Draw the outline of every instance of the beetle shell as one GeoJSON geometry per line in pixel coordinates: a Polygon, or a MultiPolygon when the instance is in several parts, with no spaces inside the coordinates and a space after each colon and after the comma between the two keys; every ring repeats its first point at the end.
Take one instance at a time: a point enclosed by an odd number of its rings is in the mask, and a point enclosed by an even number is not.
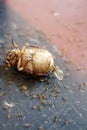
{"type": "Polygon", "coordinates": [[[52,71],[53,69],[54,62],[52,54],[48,51],[46,50],[35,48],[31,48],[33,49],[25,49],[25,50],[21,58],[22,58],[21,65],[22,67],[23,65],[24,69],[23,71],[27,72],[28,73],[39,75],[43,75],[52,71]]]}
{"type": "Polygon", "coordinates": [[[59,69],[59,67],[54,64],[54,60],[53,56],[48,50],[42,49],[38,47],[30,45],[29,48],[25,46],[21,47],[23,48],[21,49],[20,50],[16,44],[15,49],[13,49],[6,54],[5,62],[8,67],[11,67],[12,66],[17,68],[19,70],[17,71],[22,71],[27,73],[29,74],[42,76],[40,75],[47,75],[53,72],[54,70],[54,73],[57,78],[57,79],[62,80],[64,76],[64,75],[63,71],[59,69]]]}

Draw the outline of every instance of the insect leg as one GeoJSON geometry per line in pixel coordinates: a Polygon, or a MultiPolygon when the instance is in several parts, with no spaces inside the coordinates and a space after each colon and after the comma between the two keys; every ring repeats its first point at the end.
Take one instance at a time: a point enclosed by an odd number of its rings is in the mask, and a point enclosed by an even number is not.
{"type": "Polygon", "coordinates": [[[13,46],[17,49],[18,47],[17,42],[16,44],[13,40],[13,38],[11,38],[11,42],[13,46]]]}
{"type": "Polygon", "coordinates": [[[26,46],[29,47],[27,46],[34,48],[39,48],[39,46],[26,43],[25,46],[26,46]]]}
{"type": "Polygon", "coordinates": [[[54,68],[54,73],[58,80],[63,80],[64,75],[63,71],[58,68],[59,67],[55,65],[54,68]]]}
{"type": "Polygon", "coordinates": [[[23,54],[26,48],[26,46],[23,46],[21,50],[20,49],[21,56],[23,54]]]}
{"type": "Polygon", "coordinates": [[[25,68],[21,67],[21,60],[22,62],[21,56],[18,61],[17,67],[18,71],[24,71],[22,70],[25,68]]]}

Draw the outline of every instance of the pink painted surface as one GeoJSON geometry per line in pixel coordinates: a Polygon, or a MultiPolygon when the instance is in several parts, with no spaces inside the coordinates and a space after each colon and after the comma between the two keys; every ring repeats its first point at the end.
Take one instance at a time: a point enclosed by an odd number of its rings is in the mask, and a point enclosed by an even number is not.
{"type": "Polygon", "coordinates": [[[74,66],[84,68],[87,70],[87,0],[6,0],[6,1],[10,7],[16,11],[19,14],[27,21],[31,24],[36,28],[42,31],[46,36],[46,37],[50,39],[52,43],[56,45],[56,46],[64,52],[64,56],[65,55],[70,58],[74,66]]]}

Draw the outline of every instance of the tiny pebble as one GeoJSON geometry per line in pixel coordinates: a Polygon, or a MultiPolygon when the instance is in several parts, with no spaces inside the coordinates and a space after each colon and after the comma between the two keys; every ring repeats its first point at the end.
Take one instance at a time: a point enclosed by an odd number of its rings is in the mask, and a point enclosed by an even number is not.
{"type": "Polygon", "coordinates": [[[27,128],[31,125],[28,123],[24,123],[23,127],[26,128],[27,128]]]}
{"type": "Polygon", "coordinates": [[[36,108],[38,107],[34,105],[32,108],[34,110],[38,109],[36,108]]]}
{"type": "Polygon", "coordinates": [[[57,123],[59,119],[57,118],[59,117],[55,116],[53,121],[55,122],[53,123],[57,123]]]}
{"type": "Polygon", "coordinates": [[[43,130],[45,129],[41,126],[39,126],[39,130],[43,130]]]}
{"type": "Polygon", "coordinates": [[[8,119],[12,118],[11,117],[11,114],[8,113],[6,117],[8,119]]]}
{"type": "Polygon", "coordinates": [[[23,116],[20,112],[19,114],[18,112],[17,117],[22,117],[23,116]]]}
{"type": "Polygon", "coordinates": [[[64,120],[64,125],[67,125],[68,124],[68,120],[64,120]]]}

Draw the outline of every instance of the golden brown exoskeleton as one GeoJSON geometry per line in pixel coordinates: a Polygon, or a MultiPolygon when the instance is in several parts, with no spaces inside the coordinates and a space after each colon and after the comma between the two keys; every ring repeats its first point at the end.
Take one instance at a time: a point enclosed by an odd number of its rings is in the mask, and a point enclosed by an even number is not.
{"type": "Polygon", "coordinates": [[[23,49],[19,49],[18,45],[16,43],[12,43],[14,44],[14,49],[13,49],[6,54],[6,56],[5,61],[8,67],[12,67],[10,66],[16,67],[18,71],[22,71],[27,73],[30,74],[38,76],[49,74],[53,72],[54,72],[54,73],[59,80],[62,80],[64,75],[63,73],[64,72],[60,70],[59,67],[54,64],[54,59],[52,54],[47,50],[41,48],[37,46],[29,45],[25,45],[21,48],[23,49]]]}

